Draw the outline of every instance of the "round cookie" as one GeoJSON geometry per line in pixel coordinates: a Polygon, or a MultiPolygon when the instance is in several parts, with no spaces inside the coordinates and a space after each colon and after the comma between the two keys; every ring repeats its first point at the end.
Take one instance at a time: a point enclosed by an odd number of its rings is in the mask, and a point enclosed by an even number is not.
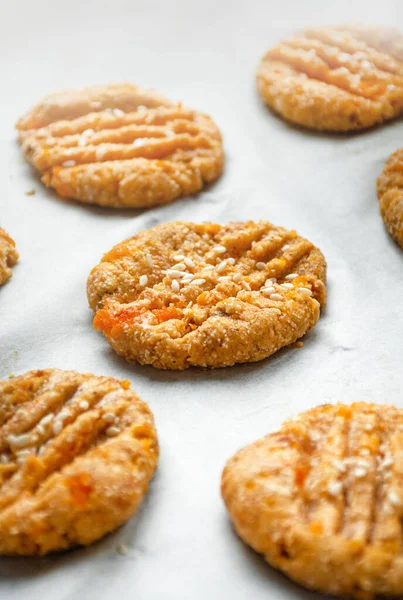
{"type": "Polygon", "coordinates": [[[236,530],[240,537],[274,567],[307,588],[338,596],[345,596],[367,600],[380,596],[403,597],[402,517],[403,513],[403,410],[391,406],[358,403],[347,406],[342,404],[319,406],[285,422],[280,430],[244,448],[228,461],[222,476],[222,495],[236,530]]]}
{"type": "Polygon", "coordinates": [[[286,120],[311,129],[341,132],[364,129],[393,118],[401,114],[403,109],[403,35],[397,30],[384,27],[356,27],[342,26],[306,30],[294,38],[283,41],[264,55],[257,72],[257,83],[260,94],[267,105],[286,120]]]}
{"type": "Polygon", "coordinates": [[[33,371],[0,383],[0,555],[41,555],[77,546],[90,544],[121,525],[137,511],[157,465],[158,445],[153,418],[149,409],[130,388],[130,382],[69,371],[49,369],[33,371]]]}
{"type": "Polygon", "coordinates": [[[388,231],[395,241],[403,248],[403,150],[400,149],[391,155],[377,181],[377,189],[380,206],[381,214],[388,231]]]}
{"type": "Polygon", "coordinates": [[[172,102],[149,90],[125,83],[87,88],[75,91],[58,92],[46,98],[17,122],[23,150],[28,161],[41,173],[43,182],[56,190],[59,196],[72,198],[87,203],[111,207],[147,207],[168,203],[181,196],[197,193],[206,185],[218,178],[223,169],[224,157],[220,132],[210,117],[172,102]]]}
{"type": "Polygon", "coordinates": [[[260,360],[297,340],[316,324],[326,297],[325,277],[326,263],[322,253],[309,242],[293,232],[264,221],[230,223],[224,226],[211,223],[198,224],[178,221],[163,224],[142,232],[114,247],[91,272],[86,286],[90,307],[95,311],[94,328],[103,332],[115,351],[127,359],[165,369],[184,369],[190,366],[219,367],[260,360]]]}
{"type": "Polygon", "coordinates": [[[18,262],[19,255],[15,247],[15,243],[5,230],[0,227],[0,286],[4,284],[12,275],[11,267],[12,267],[18,262]]]}

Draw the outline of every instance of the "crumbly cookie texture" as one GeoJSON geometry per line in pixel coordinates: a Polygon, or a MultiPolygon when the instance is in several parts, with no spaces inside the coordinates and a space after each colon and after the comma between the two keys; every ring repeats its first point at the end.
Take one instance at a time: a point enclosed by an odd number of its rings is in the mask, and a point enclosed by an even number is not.
{"type": "Polygon", "coordinates": [[[129,84],[117,84],[56,93],[44,99],[17,123],[23,150],[28,161],[41,173],[43,182],[56,190],[59,196],[72,198],[87,203],[113,207],[146,207],[168,203],[181,196],[197,193],[207,184],[217,179],[223,170],[224,156],[220,132],[210,117],[171,102],[154,92],[129,84]]]}
{"type": "Polygon", "coordinates": [[[319,406],[288,421],[278,431],[244,448],[228,461],[222,476],[222,495],[236,530],[242,539],[265,557],[269,563],[303,586],[329,594],[367,600],[380,596],[403,597],[402,517],[403,513],[403,411],[392,406],[357,403],[347,406],[342,404],[319,406]]]}
{"type": "Polygon", "coordinates": [[[308,29],[296,37],[282,42],[263,57],[257,72],[258,89],[265,103],[285,119],[299,125],[314,129],[341,132],[367,128],[401,115],[403,108],[403,36],[398,30],[382,27],[341,26],[328,28],[308,29]]]}
{"type": "Polygon", "coordinates": [[[403,248],[403,150],[401,149],[391,155],[377,181],[377,188],[380,205],[381,215],[390,234],[395,241],[403,248]]]}
{"type": "Polygon", "coordinates": [[[0,227],[0,285],[3,285],[12,275],[12,267],[18,262],[19,255],[15,247],[15,243],[11,237],[7,234],[5,230],[0,227]]]}
{"type": "Polygon", "coordinates": [[[160,225],[144,231],[114,247],[91,272],[86,286],[90,306],[95,312],[94,327],[105,335],[115,351],[127,359],[165,369],[184,369],[190,366],[222,367],[244,362],[258,361],[294,342],[315,325],[326,298],[325,276],[326,264],[322,253],[308,241],[299,236],[296,232],[277,227],[266,221],[230,223],[224,226],[212,223],[197,224],[179,221],[160,225]]]}
{"type": "Polygon", "coordinates": [[[0,383],[0,555],[41,555],[77,546],[90,544],[121,525],[137,511],[157,464],[158,446],[153,418],[149,409],[130,388],[130,382],[69,371],[49,369],[30,372],[0,383]]]}

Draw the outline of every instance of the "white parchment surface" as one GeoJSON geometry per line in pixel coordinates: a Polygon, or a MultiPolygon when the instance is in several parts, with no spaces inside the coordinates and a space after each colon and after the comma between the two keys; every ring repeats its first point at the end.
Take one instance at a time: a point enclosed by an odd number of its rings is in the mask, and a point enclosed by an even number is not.
{"type": "Polygon", "coordinates": [[[161,464],[139,515],[119,531],[90,548],[45,559],[0,559],[0,598],[6,600],[129,600],[220,600],[317,598],[284,579],[241,543],[232,531],[218,491],[224,461],[242,446],[278,427],[285,418],[320,403],[362,400],[403,405],[403,254],[386,233],[379,212],[374,182],[389,154],[403,144],[403,121],[360,134],[345,136],[319,135],[291,127],[266,111],[255,90],[254,74],[259,58],[273,43],[302,26],[361,21],[403,26],[403,2],[397,1],[232,0],[96,0],[0,0],[0,167],[1,173],[0,222],[16,241],[21,258],[10,282],[0,290],[0,378],[35,368],[57,367],[127,378],[154,411],[161,444],[161,464]],[[294,229],[322,248],[328,262],[329,305],[315,329],[304,340],[304,349],[287,349],[260,363],[213,371],[160,372],[150,367],[132,366],[115,355],[102,335],[93,330],[85,292],[87,275],[104,253],[121,240],[158,223],[175,219],[216,221],[264,219],[294,229]],[[23,159],[15,139],[14,123],[34,102],[55,89],[126,80],[154,89],[212,115],[223,133],[226,152],[226,170],[219,182],[198,196],[145,212],[104,210],[57,199],[52,191],[45,189],[23,159]],[[115,548],[122,543],[128,547],[127,555],[119,555],[115,548]],[[35,187],[35,196],[24,194],[35,187]]]}

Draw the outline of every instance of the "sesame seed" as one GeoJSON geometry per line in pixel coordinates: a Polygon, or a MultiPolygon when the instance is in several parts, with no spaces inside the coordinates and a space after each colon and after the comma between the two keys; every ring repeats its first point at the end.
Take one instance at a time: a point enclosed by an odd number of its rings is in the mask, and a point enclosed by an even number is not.
{"type": "Polygon", "coordinates": [[[277,278],[273,277],[269,278],[268,278],[265,283],[266,286],[272,285],[277,282],[277,278]]]}
{"type": "Polygon", "coordinates": [[[153,266],[153,262],[152,257],[150,253],[147,253],[146,256],[146,260],[147,264],[151,269],[153,266]]]}
{"type": "Polygon", "coordinates": [[[39,425],[43,427],[47,425],[52,421],[54,417],[54,413],[49,413],[43,417],[39,423],[39,425]]]}
{"type": "Polygon", "coordinates": [[[19,464],[23,464],[28,457],[36,453],[35,452],[34,450],[25,449],[27,450],[22,450],[17,453],[16,454],[16,462],[19,464]]]}
{"type": "Polygon", "coordinates": [[[251,287],[248,282],[244,281],[242,281],[242,285],[246,291],[251,291],[251,287]]]}
{"type": "Polygon", "coordinates": [[[341,491],[343,486],[341,482],[339,481],[333,481],[329,483],[327,489],[330,495],[335,496],[337,496],[341,491]]]}
{"type": "Polygon", "coordinates": [[[45,444],[41,446],[38,451],[38,457],[42,456],[45,452],[47,449],[47,448],[46,444],[45,444]]]}
{"type": "Polygon", "coordinates": [[[186,266],[190,268],[194,268],[195,265],[194,264],[193,260],[191,258],[185,257],[183,260],[186,266]]]}
{"type": "Polygon", "coordinates": [[[180,290],[180,285],[178,281],[179,280],[173,279],[171,283],[171,289],[176,292],[180,290]]]}
{"type": "Polygon", "coordinates": [[[224,253],[228,250],[223,246],[219,245],[213,248],[213,252],[220,254],[224,253]]]}
{"type": "Polygon", "coordinates": [[[228,263],[231,265],[234,265],[236,261],[235,262],[235,258],[231,257],[228,259],[228,263]]]}
{"type": "Polygon", "coordinates": [[[362,467],[357,467],[353,472],[353,476],[357,478],[361,478],[366,476],[368,474],[368,470],[366,468],[362,467]]]}
{"type": "Polygon", "coordinates": [[[76,161],[74,160],[66,160],[68,161],[64,161],[62,164],[63,167],[72,167],[76,165],[76,161]]]}
{"type": "Polygon", "coordinates": [[[124,116],[126,114],[122,110],[118,108],[114,108],[113,111],[112,111],[115,116],[120,117],[124,116]]]}
{"type": "Polygon", "coordinates": [[[280,296],[282,295],[276,293],[272,293],[270,296],[270,299],[273,300],[278,301],[283,300],[283,296],[280,296]]]}
{"type": "Polygon", "coordinates": [[[187,273],[182,277],[181,282],[185,284],[191,282],[194,278],[195,277],[194,275],[190,273],[187,273]]]}
{"type": "Polygon", "coordinates": [[[332,461],[333,466],[339,471],[341,472],[345,472],[346,470],[346,466],[342,460],[336,459],[332,461]]]}
{"type": "Polygon", "coordinates": [[[132,142],[132,146],[136,147],[140,147],[146,145],[148,140],[148,138],[137,138],[132,142]]]}
{"type": "Polygon", "coordinates": [[[214,266],[213,265],[209,265],[209,266],[203,268],[203,271],[210,271],[214,269],[214,266]]]}
{"type": "Polygon", "coordinates": [[[369,460],[358,457],[355,462],[358,467],[362,467],[368,469],[369,465],[368,461],[369,460]]]}
{"type": "Polygon", "coordinates": [[[119,434],[120,433],[120,429],[118,427],[114,426],[111,426],[106,429],[106,432],[105,432],[108,437],[113,437],[119,434]]]}
{"type": "Polygon", "coordinates": [[[235,273],[233,276],[233,281],[235,282],[239,282],[242,278],[242,277],[241,273],[235,273]]]}
{"type": "Polygon", "coordinates": [[[288,280],[292,280],[298,277],[298,274],[294,273],[293,273],[286,275],[285,279],[288,280]]]}
{"type": "Polygon", "coordinates": [[[298,290],[302,293],[307,296],[312,296],[312,291],[310,289],[303,287],[299,287],[298,290]]]}
{"type": "Polygon", "coordinates": [[[83,400],[79,402],[79,407],[84,410],[88,410],[89,406],[89,402],[85,400],[83,400]]]}
{"type": "Polygon", "coordinates": [[[139,280],[139,283],[140,287],[143,287],[147,285],[148,281],[148,276],[146,275],[142,275],[139,280]]]}
{"type": "Polygon", "coordinates": [[[206,280],[202,278],[197,278],[199,279],[194,279],[192,283],[195,285],[201,285],[205,283],[206,281],[206,280]]]}
{"type": "Polygon", "coordinates": [[[185,256],[180,254],[181,255],[177,255],[173,257],[173,260],[177,261],[178,262],[179,262],[185,259],[185,256]]]}
{"type": "Polygon", "coordinates": [[[182,263],[178,263],[173,266],[173,270],[181,271],[185,271],[186,269],[186,265],[182,263]]]}
{"type": "Polygon", "coordinates": [[[216,268],[217,273],[221,273],[222,272],[227,268],[227,263],[226,261],[222,261],[216,268]]]}
{"type": "Polygon", "coordinates": [[[290,290],[294,289],[294,285],[290,283],[283,283],[282,285],[281,283],[281,288],[290,290]]]}
{"type": "Polygon", "coordinates": [[[63,424],[61,420],[55,420],[53,424],[53,431],[54,435],[56,435],[60,434],[63,428],[63,424]]]}
{"type": "Polygon", "coordinates": [[[105,422],[110,423],[114,422],[116,419],[116,415],[112,413],[105,413],[102,418],[105,422]]]}
{"type": "Polygon", "coordinates": [[[290,245],[289,244],[285,244],[282,248],[283,251],[285,251],[289,249],[290,247],[290,245]]]}
{"type": "Polygon", "coordinates": [[[256,269],[260,270],[264,270],[266,268],[266,264],[263,262],[257,262],[256,265],[256,269]]]}
{"type": "Polygon", "coordinates": [[[392,456],[385,456],[385,457],[381,463],[380,464],[380,468],[382,468],[383,469],[393,465],[394,463],[392,456]]]}
{"type": "Polygon", "coordinates": [[[63,408],[60,412],[59,414],[58,412],[57,418],[62,421],[68,417],[69,417],[71,413],[70,412],[68,408],[63,408]]]}
{"type": "Polygon", "coordinates": [[[98,146],[95,152],[95,156],[97,160],[102,160],[102,159],[107,152],[107,148],[102,145],[100,146],[98,146]]]}
{"type": "Polygon", "coordinates": [[[229,276],[222,276],[218,278],[218,281],[221,282],[227,281],[231,279],[231,277],[229,276]]]}
{"type": "Polygon", "coordinates": [[[273,287],[262,287],[260,290],[261,293],[265,295],[269,295],[269,296],[274,293],[275,293],[275,288],[273,287]]]}
{"type": "Polygon", "coordinates": [[[9,434],[6,439],[7,443],[11,446],[17,447],[17,448],[26,446],[31,440],[31,436],[29,434],[25,434],[17,435],[9,434]]]}
{"type": "Polygon", "coordinates": [[[401,504],[401,499],[400,497],[395,491],[391,490],[388,493],[388,499],[391,504],[395,506],[397,506],[401,504]]]}
{"type": "Polygon", "coordinates": [[[177,269],[168,269],[166,272],[167,275],[171,278],[175,278],[182,277],[184,276],[183,272],[177,269]]]}

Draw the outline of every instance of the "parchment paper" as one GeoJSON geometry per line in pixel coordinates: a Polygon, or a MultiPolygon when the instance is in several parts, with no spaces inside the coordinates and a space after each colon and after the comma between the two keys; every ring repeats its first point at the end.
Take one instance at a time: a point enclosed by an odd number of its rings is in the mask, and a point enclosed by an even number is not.
{"type": "Polygon", "coordinates": [[[305,25],[363,21],[403,26],[402,2],[283,0],[216,1],[74,0],[3,0],[0,5],[1,112],[0,117],[2,191],[0,197],[0,221],[16,241],[21,258],[10,282],[0,290],[0,378],[34,368],[57,367],[127,378],[154,411],[161,444],[161,464],[140,513],[127,526],[90,548],[45,559],[0,559],[0,598],[7,600],[104,600],[137,598],[141,600],[219,600],[317,598],[284,579],[238,540],[231,527],[219,495],[220,475],[226,459],[242,446],[277,428],[285,418],[319,403],[362,400],[403,405],[402,389],[403,339],[402,332],[403,254],[386,233],[379,212],[374,183],[388,155],[403,144],[403,120],[358,135],[334,136],[309,133],[290,126],[273,116],[262,104],[255,89],[254,72],[261,55],[276,41],[305,25]],[[262,218],[296,230],[322,248],[328,262],[329,304],[317,326],[304,340],[304,349],[287,349],[260,363],[213,371],[161,372],[149,367],[132,366],[116,356],[102,336],[93,330],[84,287],[90,270],[114,244],[144,228],[175,219],[224,221],[262,218]],[[15,120],[45,94],[57,89],[125,80],[158,89],[162,94],[213,115],[223,133],[226,151],[226,171],[218,183],[203,193],[148,212],[103,210],[56,199],[54,193],[45,189],[24,161],[12,131],[15,120]],[[118,543],[129,547],[126,555],[117,554],[118,543]],[[24,194],[35,187],[35,196],[24,194]]]}

